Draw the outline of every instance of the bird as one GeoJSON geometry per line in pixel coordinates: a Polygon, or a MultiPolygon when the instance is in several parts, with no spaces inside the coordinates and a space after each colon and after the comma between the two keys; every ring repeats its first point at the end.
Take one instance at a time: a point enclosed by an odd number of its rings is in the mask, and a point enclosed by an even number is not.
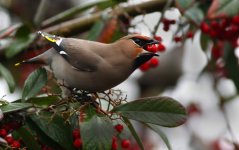
{"type": "Polygon", "coordinates": [[[49,66],[54,75],[56,79],[64,83],[65,87],[69,89],[76,89],[91,92],[102,92],[110,89],[116,86],[127,79],[135,70],[150,59],[155,56],[159,56],[158,54],[150,52],[146,50],[147,45],[156,44],[160,42],[149,37],[139,34],[131,34],[127,35],[112,43],[102,43],[95,41],[91,41],[82,39],[74,38],[66,38],[50,34],[42,31],[38,31],[37,33],[47,40],[52,47],[48,50],[39,55],[29,59],[25,60],[20,63],[14,64],[17,66],[21,64],[35,63],[49,66]]]}

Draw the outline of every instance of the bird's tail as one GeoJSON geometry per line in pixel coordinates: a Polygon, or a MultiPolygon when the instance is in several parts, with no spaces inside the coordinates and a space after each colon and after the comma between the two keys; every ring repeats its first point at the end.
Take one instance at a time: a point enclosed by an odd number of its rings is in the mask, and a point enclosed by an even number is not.
{"type": "Polygon", "coordinates": [[[24,64],[46,64],[46,62],[42,54],[40,55],[39,55],[35,57],[25,60],[22,61],[15,64],[16,67],[21,65],[24,64]]]}

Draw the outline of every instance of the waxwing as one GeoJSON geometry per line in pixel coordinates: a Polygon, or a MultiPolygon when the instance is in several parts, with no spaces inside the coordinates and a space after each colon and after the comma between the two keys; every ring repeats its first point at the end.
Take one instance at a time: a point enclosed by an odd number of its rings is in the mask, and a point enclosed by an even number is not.
{"type": "Polygon", "coordinates": [[[39,63],[49,65],[51,70],[57,79],[63,81],[65,86],[66,86],[70,89],[77,88],[75,89],[82,90],[92,92],[101,92],[109,89],[119,84],[125,80],[140,66],[144,63],[149,60],[154,56],[159,56],[156,54],[145,50],[147,45],[156,44],[159,42],[148,37],[138,34],[134,34],[126,36],[120,39],[113,43],[108,44],[80,39],[72,38],[65,38],[53,35],[43,32],[39,31],[38,33],[48,41],[51,43],[52,48],[41,54],[35,57],[28,60],[23,61],[22,63],[39,63]]]}

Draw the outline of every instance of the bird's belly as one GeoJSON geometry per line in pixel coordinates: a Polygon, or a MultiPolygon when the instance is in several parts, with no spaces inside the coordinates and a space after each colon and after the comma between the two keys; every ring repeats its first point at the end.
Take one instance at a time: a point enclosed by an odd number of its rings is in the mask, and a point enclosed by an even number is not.
{"type": "Polygon", "coordinates": [[[77,70],[73,68],[59,68],[55,70],[53,70],[54,75],[55,73],[56,78],[62,80],[66,86],[68,86],[71,88],[76,88],[82,90],[90,91],[94,92],[98,92],[107,90],[119,84],[125,80],[130,74],[126,76],[120,76],[117,74],[113,72],[110,72],[106,70],[102,70],[94,72],[86,72],[77,70]],[[63,74],[67,74],[68,75],[63,75],[63,74]]]}

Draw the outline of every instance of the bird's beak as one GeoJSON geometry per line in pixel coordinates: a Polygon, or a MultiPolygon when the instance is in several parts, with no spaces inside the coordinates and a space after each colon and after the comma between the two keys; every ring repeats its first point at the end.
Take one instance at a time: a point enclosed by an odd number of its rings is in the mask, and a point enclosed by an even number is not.
{"type": "Polygon", "coordinates": [[[158,41],[154,39],[151,39],[146,41],[146,45],[148,45],[159,44],[159,41],[158,41]]]}
{"type": "Polygon", "coordinates": [[[148,52],[147,50],[147,46],[150,45],[159,44],[159,41],[158,41],[154,39],[150,39],[146,41],[145,42],[143,45],[140,45],[141,47],[142,48],[148,52]]]}
{"type": "Polygon", "coordinates": [[[152,56],[150,57],[157,56],[158,58],[159,54],[147,51],[148,50],[143,50],[141,54],[140,52],[140,56],[144,55],[145,56],[152,56]]]}

